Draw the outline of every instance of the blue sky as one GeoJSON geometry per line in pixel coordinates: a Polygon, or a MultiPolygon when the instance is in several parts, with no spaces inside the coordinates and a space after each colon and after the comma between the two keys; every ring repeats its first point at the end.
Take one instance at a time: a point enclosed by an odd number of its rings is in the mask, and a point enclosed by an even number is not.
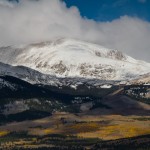
{"type": "MultiPolygon", "coordinates": [[[[143,20],[146,20],[150,22],[150,0],[61,0],[64,1],[66,3],[67,7],[76,6],[79,10],[82,17],[86,17],[86,18],[95,20],[96,21],[112,21],[112,20],[120,18],[121,16],[125,16],[125,15],[133,17],[137,17],[143,20]]],[[[8,0],[11,1],[20,1],[18,0],[8,0]]]]}
{"type": "Polygon", "coordinates": [[[97,21],[111,21],[120,17],[121,16],[128,15],[128,16],[141,18],[141,19],[150,21],[150,0],[63,0],[66,2],[67,6],[68,7],[73,6],[77,6],[80,11],[81,15],[90,19],[93,19],[97,21]]]}

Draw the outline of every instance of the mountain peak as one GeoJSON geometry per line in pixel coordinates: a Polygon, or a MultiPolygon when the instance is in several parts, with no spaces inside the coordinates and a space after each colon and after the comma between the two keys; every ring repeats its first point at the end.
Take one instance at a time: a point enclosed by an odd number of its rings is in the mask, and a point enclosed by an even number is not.
{"type": "Polygon", "coordinates": [[[104,80],[121,80],[133,78],[138,75],[140,75],[148,72],[150,68],[150,64],[140,61],[136,60],[129,56],[128,56],[117,50],[108,49],[102,46],[74,39],[58,38],[60,39],[56,39],[46,42],[36,43],[25,46],[20,48],[12,47],[5,48],[0,48],[0,61],[4,63],[13,65],[18,66],[25,66],[36,70],[42,73],[64,77],[77,77],[96,78],[104,80]]]}

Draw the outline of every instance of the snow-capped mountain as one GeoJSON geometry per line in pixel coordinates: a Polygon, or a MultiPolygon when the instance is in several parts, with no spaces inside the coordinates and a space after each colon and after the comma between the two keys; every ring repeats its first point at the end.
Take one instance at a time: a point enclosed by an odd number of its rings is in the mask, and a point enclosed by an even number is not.
{"type": "Polygon", "coordinates": [[[99,45],[72,39],[57,39],[52,41],[33,44],[27,46],[23,46],[1,47],[0,50],[0,62],[1,62],[15,66],[24,66],[35,70],[43,74],[45,74],[60,77],[68,77],[89,78],[94,78],[102,80],[122,80],[131,79],[138,76],[149,72],[150,68],[150,64],[145,62],[136,60],[126,55],[119,51],[105,48],[99,45]]]}

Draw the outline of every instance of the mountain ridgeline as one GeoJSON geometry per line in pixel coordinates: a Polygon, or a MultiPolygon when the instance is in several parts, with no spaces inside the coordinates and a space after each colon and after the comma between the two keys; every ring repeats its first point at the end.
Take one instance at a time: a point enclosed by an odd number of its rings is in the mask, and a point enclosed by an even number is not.
{"type": "MultiPolygon", "coordinates": [[[[22,66],[27,67],[43,74],[48,75],[60,77],[77,78],[93,79],[93,78],[101,80],[124,80],[133,79],[138,76],[148,73],[150,68],[150,64],[142,61],[136,60],[129,56],[117,50],[108,49],[102,46],[81,41],[72,39],[56,39],[49,42],[45,42],[23,46],[1,47],[0,50],[0,62],[11,65],[16,66],[22,66]]],[[[23,76],[27,70],[22,72],[23,76]]],[[[45,78],[41,76],[40,78],[45,78]]],[[[36,79],[35,75],[34,76],[36,79]]]]}

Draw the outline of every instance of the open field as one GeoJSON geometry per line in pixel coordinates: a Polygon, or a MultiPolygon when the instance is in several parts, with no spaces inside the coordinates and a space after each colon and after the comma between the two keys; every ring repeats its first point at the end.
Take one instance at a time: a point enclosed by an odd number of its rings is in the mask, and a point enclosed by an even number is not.
{"type": "MultiPolygon", "coordinates": [[[[136,136],[150,135],[150,117],[148,116],[142,117],[144,116],[132,116],[110,115],[104,115],[100,116],[100,115],[95,116],[82,114],[76,114],[76,115],[68,113],[56,113],[49,117],[37,120],[18,122],[11,123],[4,126],[0,126],[0,143],[1,147],[0,148],[15,147],[22,149],[22,148],[27,149],[31,148],[38,149],[42,149],[43,147],[46,149],[63,145],[63,147],[67,149],[68,146],[75,146],[74,150],[75,149],[79,150],[84,148],[89,149],[97,144],[105,141],[114,140],[125,138],[138,137],[136,136]]],[[[148,137],[145,139],[149,139],[148,137]]]]}
{"type": "Polygon", "coordinates": [[[44,136],[42,135],[54,134],[73,135],[75,136],[87,138],[99,138],[105,140],[109,140],[123,138],[132,137],[142,135],[150,134],[150,117],[148,116],[132,116],[110,115],[104,115],[100,116],[98,115],[96,116],[80,114],[76,114],[76,115],[68,113],[56,113],[51,116],[43,119],[19,122],[16,122],[5,125],[0,127],[1,130],[0,135],[4,135],[8,132],[19,132],[26,131],[29,135],[44,136]]]}

